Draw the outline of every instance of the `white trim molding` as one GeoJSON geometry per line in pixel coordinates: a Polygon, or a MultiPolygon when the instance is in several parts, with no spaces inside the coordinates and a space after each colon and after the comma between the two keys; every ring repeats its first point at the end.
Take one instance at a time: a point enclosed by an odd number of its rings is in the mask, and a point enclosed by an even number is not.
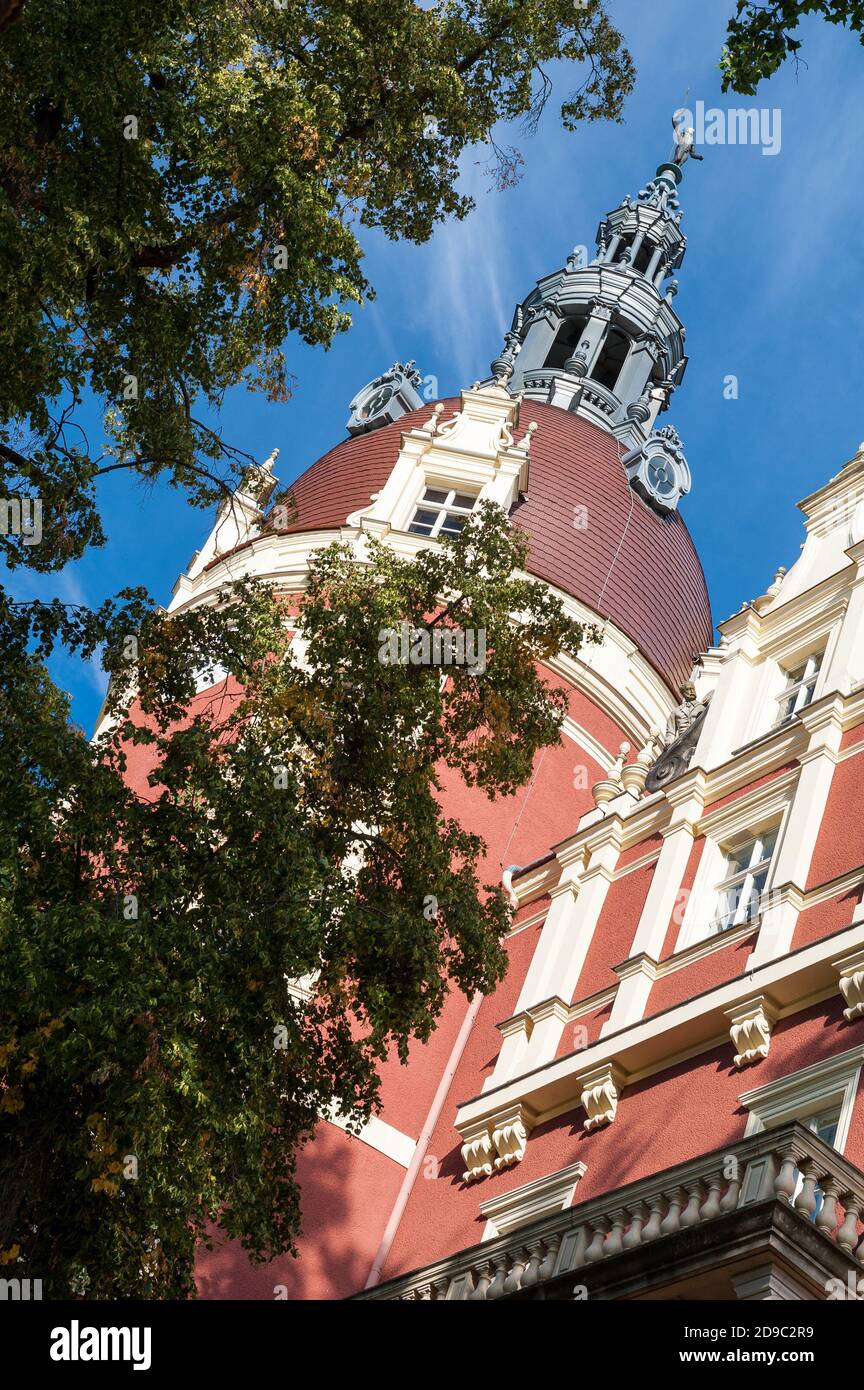
{"type": "Polygon", "coordinates": [[[840,1106],[840,1116],[834,1147],[838,1152],[843,1153],[848,1134],[864,1056],[864,1046],[857,1046],[738,1096],[740,1104],[750,1111],[745,1132],[745,1138],[836,1104],[840,1106]]]}
{"type": "Polygon", "coordinates": [[[409,1136],[375,1115],[368,1119],[358,1134],[350,1129],[348,1119],[331,1109],[325,1118],[335,1126],[356,1139],[379,1152],[406,1169],[410,1166],[417,1142],[409,1136]]]}
{"type": "Polygon", "coordinates": [[[587,1165],[581,1161],[480,1203],[480,1214],[488,1220],[481,1240],[485,1241],[500,1235],[505,1236],[519,1227],[568,1208],[571,1204],[577,1185],[587,1171],[587,1165]]]}
{"type": "Polygon", "coordinates": [[[758,994],[769,999],[779,1019],[786,1018],[821,1000],[829,999],[839,991],[837,963],[864,949],[864,923],[860,922],[778,959],[771,959],[751,974],[734,979],[672,1007],[662,1013],[630,1024],[614,1034],[606,1034],[580,1052],[562,1055],[463,1103],[456,1114],[456,1127],[464,1138],[493,1128],[495,1118],[516,1107],[530,1119],[529,1130],[551,1117],[582,1105],[590,1074],[598,1076],[593,1085],[603,1087],[606,1067],[616,1094],[613,1107],[611,1092],[597,1096],[597,1118],[606,1099],[605,1113],[612,1119],[622,1087],[674,1065],[677,1060],[711,1050],[729,1038],[729,1014],[735,1007],[752,1003],[758,994]]]}

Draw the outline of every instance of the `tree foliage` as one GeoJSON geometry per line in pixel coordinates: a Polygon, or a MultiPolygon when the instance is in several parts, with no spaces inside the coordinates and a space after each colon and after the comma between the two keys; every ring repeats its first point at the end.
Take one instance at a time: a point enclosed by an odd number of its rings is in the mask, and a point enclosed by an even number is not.
{"type": "Polygon", "coordinates": [[[754,95],[760,81],[773,75],[788,57],[796,58],[802,45],[795,34],[802,19],[809,15],[818,15],[833,24],[848,27],[861,36],[864,32],[864,0],[771,0],[767,3],[757,3],[753,0],[738,0],[735,14],[729,21],[727,40],[721,60],[724,92],[731,89],[746,95],[754,95]]]}
{"type": "Polygon", "coordinates": [[[632,61],[598,0],[443,0],[428,6],[409,0],[189,0],[24,0],[0,36],[0,296],[6,306],[0,325],[0,448],[7,490],[40,496],[67,560],[103,538],[93,485],[102,468],[124,466],[147,478],[164,471],[198,503],[214,501],[214,464],[242,469],[246,463],[203,418],[238,382],[283,399],[289,390],[282,345],[289,333],[325,347],[350,323],[347,307],[371,293],[361,268],[360,228],[378,227],[391,237],[423,242],[443,217],[465,217],[473,204],[457,187],[460,155],[478,141],[493,149],[499,174],[505,179],[515,156],[493,142],[497,122],[536,118],[550,91],[544,65],[560,59],[580,65],[582,84],[561,106],[564,123],[619,116],[633,79],[632,61]],[[76,424],[87,391],[110,410],[110,461],[91,451],[76,424]]]}
{"type": "MultiPolygon", "coordinates": [[[[0,588],[0,1262],[8,1273],[42,1278],[50,1295],[174,1297],[191,1292],[194,1248],[216,1221],[260,1260],[292,1248],[300,1220],[295,1153],[331,1106],[359,1121],[376,1104],[376,1061],[430,1034],[448,989],[490,989],[501,976],[507,910],[498,887],[480,883],[481,842],[441,813],[437,769],[451,768],[495,797],[527,778],[535,752],[557,739],[563,700],[538,679],[537,663],[585,637],[539,587],[513,577],[525,563],[524,540],[489,510],[458,539],[407,564],[373,543],[362,563],[338,547],[318,557],[299,613],[267,585],[240,582],[208,606],[166,616],[141,588],[127,588],[95,610],[54,601],[15,601],[0,588]],[[381,665],[378,633],[404,624],[483,630],[487,670],[454,667],[443,691],[436,667],[381,665]],[[70,723],[68,698],[52,684],[44,663],[57,648],[101,662],[112,678],[109,729],[95,745],[70,723]],[[212,695],[199,695],[202,673],[229,672],[212,695]],[[304,661],[288,643],[292,627],[303,637],[304,661]]],[[[471,211],[456,182],[463,151],[485,141],[504,181],[516,157],[493,142],[498,121],[535,121],[550,92],[544,66],[558,59],[581,64],[583,84],[562,106],[564,124],[620,114],[633,65],[598,0],[444,0],[429,6],[406,0],[158,0],[0,0],[0,468],[0,495],[41,501],[42,537],[4,536],[8,565],[54,573],[105,539],[96,490],[109,469],[141,483],[163,475],[201,507],[232,492],[250,461],[211,424],[228,389],[241,383],[280,399],[289,393],[282,344],[291,333],[324,347],[349,324],[348,307],[372,293],[360,266],[363,227],[422,242],[441,219],[471,211]],[[80,421],[94,399],[104,407],[108,442],[92,449],[80,421]]]]}
{"type": "Polygon", "coordinates": [[[504,973],[501,937],[510,917],[499,886],[478,881],[483,842],[444,815],[437,797],[439,769],[450,768],[495,796],[525,782],[536,750],[557,740],[565,697],[538,679],[536,664],[560,649],[574,653],[585,635],[541,585],[514,575],[525,562],[525,540],[488,504],[458,538],[409,562],[371,541],[367,562],[337,545],[317,557],[300,611],[291,617],[275,590],[243,580],[212,605],[173,615],[143,609],[132,665],[118,612],[105,662],[114,673],[111,727],[94,746],[69,725],[67,702],[47,679],[41,659],[55,639],[77,640],[47,614],[39,652],[28,651],[29,623],[7,605],[0,621],[0,898],[0,1256],[12,1272],[44,1278],[51,1295],[178,1297],[191,1292],[195,1245],[216,1221],[260,1260],[292,1249],[300,1218],[293,1159],[320,1117],[335,1109],[360,1121],[376,1103],[378,1058],[429,1036],[449,988],[489,990],[504,973]],[[381,662],[382,635],[406,622],[410,629],[484,632],[487,668],[441,667],[381,662]],[[200,675],[218,661],[230,674],[208,694],[195,695],[200,675]],[[290,644],[292,629],[300,633],[302,660],[290,644]],[[142,790],[141,758],[151,770],[142,790]]]}

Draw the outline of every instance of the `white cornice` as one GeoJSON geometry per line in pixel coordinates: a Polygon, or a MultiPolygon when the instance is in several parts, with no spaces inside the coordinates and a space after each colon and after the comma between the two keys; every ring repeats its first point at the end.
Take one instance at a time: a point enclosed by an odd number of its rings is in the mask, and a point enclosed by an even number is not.
{"type": "Polygon", "coordinates": [[[602,769],[607,774],[614,762],[614,756],[596,739],[586,730],[568,715],[564,719],[562,725],[562,732],[593,759],[602,769]]]}
{"type": "MultiPolygon", "coordinates": [[[[655,834],[671,834],[670,815],[674,806],[686,809],[692,800],[697,813],[693,822],[695,833],[733,833],[737,823],[744,825],[755,816],[768,813],[775,800],[780,807],[800,774],[800,762],[805,759],[813,732],[823,726],[836,726],[842,733],[864,721],[864,688],[844,697],[832,691],[810,706],[798,719],[751,743],[709,774],[700,768],[692,768],[667,789],[635,804],[625,817],[617,813],[583,828],[553,846],[556,855],[586,847],[600,827],[617,824],[621,850],[628,849],[655,834]],[[740,790],[742,795],[727,805],[712,810],[713,805],[740,790]],[[748,792],[747,788],[774,772],[779,774],[770,781],[748,792]],[[785,773],[778,771],[791,762],[797,764],[785,773]]],[[[838,753],[827,749],[819,751],[839,762],[864,753],[864,741],[838,753]]],[[[543,866],[542,891],[547,894],[557,880],[556,859],[543,866]]],[[[536,894],[530,879],[513,884],[521,904],[529,903],[536,894]]],[[[617,877],[643,864],[641,860],[614,872],[617,877]]],[[[648,851],[645,862],[649,862],[653,852],[648,851]]]]}
{"type": "Polygon", "coordinates": [[[580,1052],[568,1054],[460,1105],[455,1126],[461,1130],[501,1111],[505,1106],[522,1105],[537,1115],[537,1124],[552,1110],[559,1112],[579,1106],[582,1075],[605,1064],[615,1064],[629,1081],[667,1068],[679,1054],[697,1055],[716,1045],[718,1038],[728,1038],[727,1011],[756,994],[768,994],[776,1003],[780,1018],[801,1010],[804,1001],[824,990],[827,996],[840,990],[834,961],[864,945],[864,922],[851,926],[671,1008],[604,1037],[580,1052]]]}

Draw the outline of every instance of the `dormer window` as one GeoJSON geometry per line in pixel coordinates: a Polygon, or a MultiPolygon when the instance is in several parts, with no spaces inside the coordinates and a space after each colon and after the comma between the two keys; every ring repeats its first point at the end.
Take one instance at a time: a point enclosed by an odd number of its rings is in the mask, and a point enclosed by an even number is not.
{"type": "Polygon", "coordinates": [[[418,504],[413,518],[408,527],[409,532],[432,538],[443,536],[455,537],[460,533],[477,501],[476,496],[467,493],[427,486],[418,504]]]}
{"type": "Polygon", "coordinates": [[[776,725],[783,724],[792,718],[812,702],[824,654],[820,652],[812,655],[803,663],[790,670],[785,672],[786,680],[784,688],[778,699],[779,710],[776,725]]]}

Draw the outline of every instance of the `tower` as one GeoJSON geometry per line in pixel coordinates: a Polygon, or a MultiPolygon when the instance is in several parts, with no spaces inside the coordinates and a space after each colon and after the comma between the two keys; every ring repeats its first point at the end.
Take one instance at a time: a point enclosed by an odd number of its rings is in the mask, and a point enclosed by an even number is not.
{"type": "Polygon", "coordinates": [[[677,196],[688,146],[676,144],[676,160],[662,163],[634,200],[628,195],[601,222],[596,235],[596,256],[586,265],[582,247],[575,248],[562,268],[544,277],[517,307],[501,354],[491,363],[492,379],[506,381],[511,392],[579,414],[620,440],[627,450],[623,460],[634,487],[659,511],[671,511],[690,489],[690,474],[677,433],[670,427],[655,431],[657,415],[666,410],[686,371],[685,330],[673,306],[679,283],[671,275],[682,264],[687,244],[681,229],[683,212],[677,196]]]}

